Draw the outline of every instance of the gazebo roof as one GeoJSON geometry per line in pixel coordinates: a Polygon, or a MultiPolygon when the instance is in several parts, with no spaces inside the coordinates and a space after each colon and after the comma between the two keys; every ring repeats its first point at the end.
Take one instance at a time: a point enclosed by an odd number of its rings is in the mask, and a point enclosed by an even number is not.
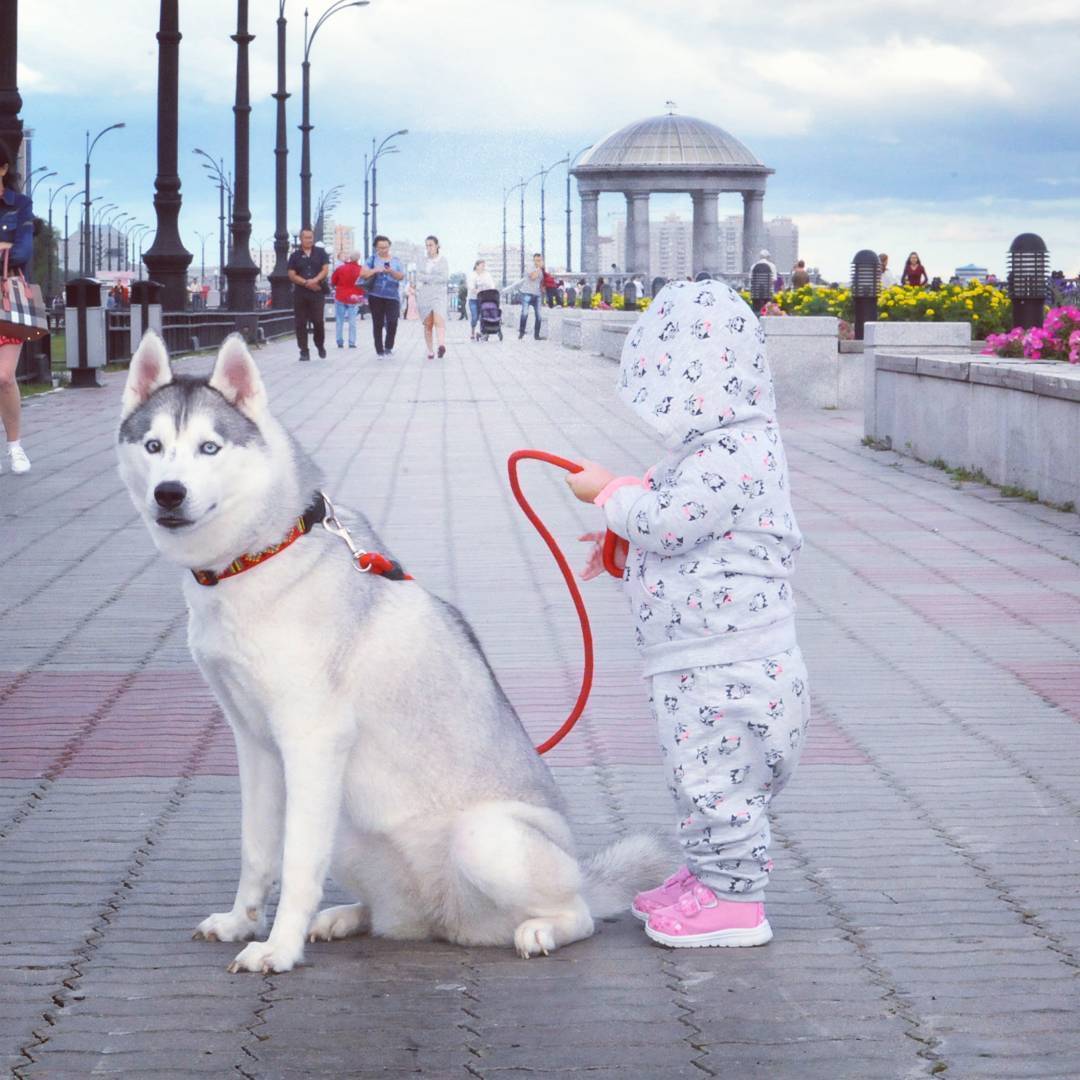
{"type": "Polygon", "coordinates": [[[671,114],[665,114],[634,122],[610,134],[595,144],[580,161],[574,172],[668,168],[710,169],[766,169],[744,144],[720,127],[697,118],[671,114]]]}

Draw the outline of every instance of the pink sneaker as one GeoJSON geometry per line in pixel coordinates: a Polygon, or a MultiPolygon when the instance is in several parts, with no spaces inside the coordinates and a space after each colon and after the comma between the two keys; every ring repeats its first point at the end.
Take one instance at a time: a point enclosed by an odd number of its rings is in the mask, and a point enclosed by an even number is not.
{"type": "Polygon", "coordinates": [[[738,947],[762,945],[770,941],[773,935],[762,902],[733,902],[719,899],[713,891],[698,881],[673,904],[649,915],[645,929],[649,938],[661,944],[676,948],[689,948],[715,946],[738,947]]]}
{"type": "Polygon", "coordinates": [[[677,902],[682,895],[694,885],[698,884],[698,880],[685,865],[658,887],[637,894],[632,903],[631,910],[633,915],[642,921],[647,921],[650,915],[677,902]]]}

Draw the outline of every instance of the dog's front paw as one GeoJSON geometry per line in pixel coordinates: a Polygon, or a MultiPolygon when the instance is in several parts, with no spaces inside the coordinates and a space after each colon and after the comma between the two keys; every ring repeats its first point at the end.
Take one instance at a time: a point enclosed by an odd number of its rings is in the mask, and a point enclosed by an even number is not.
{"type": "Polygon", "coordinates": [[[211,914],[199,924],[193,935],[193,939],[211,941],[232,942],[249,940],[263,931],[264,927],[262,918],[252,908],[245,912],[230,911],[211,914]]]}
{"type": "Polygon", "coordinates": [[[514,935],[515,948],[519,955],[526,959],[539,954],[548,955],[557,948],[554,925],[550,919],[534,918],[525,921],[518,926],[514,935]]]}
{"type": "Polygon", "coordinates": [[[289,971],[303,959],[303,945],[302,940],[296,947],[288,947],[269,941],[262,942],[251,942],[238,954],[227,970],[234,974],[241,972],[268,973],[281,973],[289,971]]]}

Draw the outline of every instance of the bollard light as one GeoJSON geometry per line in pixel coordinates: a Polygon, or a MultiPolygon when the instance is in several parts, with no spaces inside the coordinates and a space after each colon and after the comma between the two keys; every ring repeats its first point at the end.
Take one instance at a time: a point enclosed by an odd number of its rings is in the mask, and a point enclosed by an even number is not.
{"type": "Polygon", "coordinates": [[[881,277],[881,263],[877,253],[868,249],[863,249],[856,253],[852,261],[851,290],[854,309],[854,336],[856,340],[863,340],[865,323],[877,320],[877,300],[880,289],[881,277]]]}
{"type": "Polygon", "coordinates": [[[1044,241],[1037,234],[1025,233],[1017,236],[1010,246],[1008,257],[1008,290],[1013,306],[1012,326],[1027,329],[1043,326],[1044,308],[1048,292],[1048,275],[1049,255],[1044,241]]]}

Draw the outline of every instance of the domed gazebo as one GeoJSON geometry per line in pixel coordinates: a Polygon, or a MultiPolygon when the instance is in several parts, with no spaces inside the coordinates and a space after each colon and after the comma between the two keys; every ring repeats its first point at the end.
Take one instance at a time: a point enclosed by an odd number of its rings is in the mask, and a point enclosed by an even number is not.
{"type": "Polygon", "coordinates": [[[654,192],[690,192],[693,204],[693,273],[719,269],[719,234],[718,195],[723,192],[741,192],[743,199],[743,270],[747,272],[764,244],[763,201],[767,177],[775,171],[762,164],[742,143],[720,127],[696,118],[669,113],[631,123],[597,142],[571,172],[577,179],[581,205],[581,267],[585,273],[598,273],[598,200],[601,192],[622,192],[626,199],[626,271],[645,275],[649,269],[649,195],[654,192]]]}

